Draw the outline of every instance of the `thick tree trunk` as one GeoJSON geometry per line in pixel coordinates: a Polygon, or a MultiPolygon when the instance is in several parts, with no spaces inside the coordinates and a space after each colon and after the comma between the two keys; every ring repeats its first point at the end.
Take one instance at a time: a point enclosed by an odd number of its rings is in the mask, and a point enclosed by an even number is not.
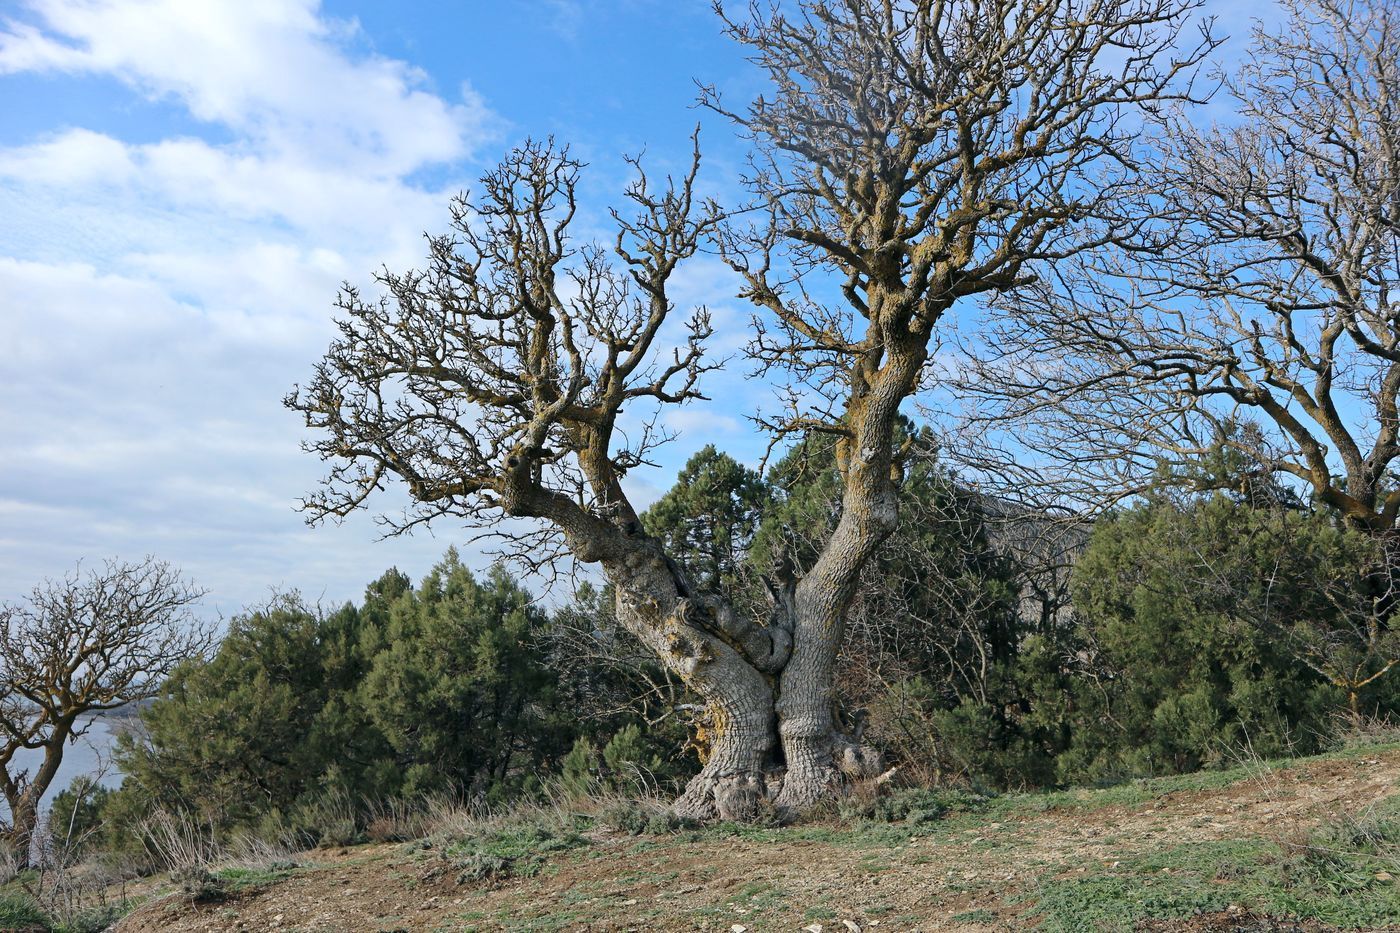
{"type": "Polygon", "coordinates": [[[835,663],[844,627],[845,606],[822,598],[828,595],[815,588],[800,587],[793,654],[780,679],[780,693],[775,705],[786,771],[775,805],[782,816],[792,818],[834,793],[842,793],[849,780],[873,777],[883,769],[880,755],[840,729],[835,714],[835,663]]]}
{"type": "Polygon", "coordinates": [[[858,369],[849,435],[841,442],[845,488],[840,519],[818,560],[765,627],[737,617],[732,608],[694,594],[681,569],[664,557],[656,543],[639,539],[599,558],[617,591],[619,619],[660,657],[663,663],[704,699],[712,722],[710,757],[674,805],[678,814],[695,819],[750,817],[781,774],[774,804],[780,816],[793,818],[828,796],[842,792],[849,781],[877,776],[883,768],[880,755],[840,729],[835,710],[835,664],[861,569],[897,525],[898,510],[892,439],[900,402],[911,390],[924,358],[923,346],[912,339],[880,367],[877,362],[858,369]]]}
{"type": "Polygon", "coordinates": [[[12,824],[7,841],[17,862],[18,867],[22,869],[31,867],[33,860],[33,845],[38,823],[38,812],[37,801],[30,795],[26,793],[12,807],[12,824]]]}
{"type": "Polygon", "coordinates": [[[700,773],[693,778],[675,805],[676,813],[689,819],[751,819],[765,793],[765,777],[776,743],[772,685],[768,676],[717,631],[713,610],[690,601],[686,583],[677,568],[657,552],[644,548],[618,561],[603,562],[616,589],[616,609],[620,622],[654,651],[663,664],[704,700],[709,718],[709,755],[700,773]]]}
{"type": "Polygon", "coordinates": [[[794,639],[791,659],[782,673],[777,709],[787,771],[776,805],[783,814],[798,814],[851,779],[874,777],[883,769],[879,753],[839,730],[834,707],[834,666],[844,633],[845,616],[854,598],[861,569],[898,524],[898,504],[893,435],[900,403],[910,393],[926,355],[920,341],[907,337],[903,344],[888,347],[884,366],[872,360],[852,370],[853,386],[847,430],[836,449],[845,487],[840,520],[817,561],[796,589],[794,639]]]}
{"type": "Polygon", "coordinates": [[[775,745],[774,722],[771,693],[764,697],[747,691],[736,691],[735,696],[722,703],[710,703],[710,744],[707,759],[701,771],[689,783],[672,808],[678,815],[693,820],[719,819],[743,821],[754,818],[767,794],[766,779],[775,745]]]}
{"type": "Polygon", "coordinates": [[[767,628],[737,621],[728,607],[690,600],[682,571],[660,557],[639,557],[605,566],[616,588],[618,619],[655,652],[665,665],[706,702],[708,758],[673,806],[677,815],[696,820],[753,818],[774,784],[780,786],[774,803],[780,815],[791,818],[843,787],[842,778],[877,773],[879,756],[839,732],[833,713],[835,660],[842,632],[841,615],[846,607],[829,586],[799,587],[797,596],[767,628]]]}

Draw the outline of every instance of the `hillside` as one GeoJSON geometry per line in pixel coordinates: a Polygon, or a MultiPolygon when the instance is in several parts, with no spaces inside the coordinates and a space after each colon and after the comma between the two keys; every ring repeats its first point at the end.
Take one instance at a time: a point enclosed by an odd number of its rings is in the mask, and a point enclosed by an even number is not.
{"type": "Polygon", "coordinates": [[[895,822],[845,821],[783,829],[727,826],[657,834],[598,829],[598,821],[541,813],[519,824],[497,823],[453,840],[373,845],[307,853],[292,867],[222,872],[222,890],[203,902],[178,894],[157,895],[118,927],[120,931],[289,930],[655,929],[762,930],[985,930],[1008,929],[1295,930],[1400,928],[1400,808],[1392,797],[1400,778],[1400,746],[1387,744],[1315,758],[1091,790],[985,799],[972,796],[907,796],[885,817],[903,817],[895,822]]]}

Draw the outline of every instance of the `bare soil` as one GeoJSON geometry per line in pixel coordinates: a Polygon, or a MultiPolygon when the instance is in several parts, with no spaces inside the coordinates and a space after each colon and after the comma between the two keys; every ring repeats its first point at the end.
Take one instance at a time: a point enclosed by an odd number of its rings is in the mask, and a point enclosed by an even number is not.
{"type": "MultiPolygon", "coordinates": [[[[1096,871],[1145,852],[1186,842],[1262,837],[1279,841],[1300,838],[1319,821],[1363,810],[1395,791],[1400,779],[1400,749],[1360,757],[1314,760],[1284,769],[1259,768],[1233,785],[1168,793],[1142,803],[1097,805],[1088,791],[1083,805],[1017,808],[1010,817],[930,826],[927,836],[869,835],[808,827],[751,834],[644,836],[600,833],[589,847],[556,854],[539,876],[498,882],[461,880],[437,854],[386,844],[307,853],[303,868],[284,881],[206,905],[173,894],[147,903],[116,928],[123,933],[158,931],[642,930],[793,931],[820,925],[824,933],[947,930],[1010,930],[1034,927],[1038,918],[1025,893],[1039,879],[1096,871]]],[[[1258,916],[1235,909],[1185,920],[1144,923],[1139,929],[1183,931],[1322,930],[1322,926],[1258,916]]]]}

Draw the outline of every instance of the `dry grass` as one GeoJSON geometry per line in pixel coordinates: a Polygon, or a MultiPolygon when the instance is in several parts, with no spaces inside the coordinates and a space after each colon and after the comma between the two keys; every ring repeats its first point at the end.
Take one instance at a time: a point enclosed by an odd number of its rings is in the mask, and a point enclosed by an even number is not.
{"type": "Polygon", "coordinates": [[[1333,747],[1338,750],[1400,743],[1400,722],[1390,716],[1354,716],[1348,712],[1340,711],[1336,714],[1331,734],[1333,747]]]}

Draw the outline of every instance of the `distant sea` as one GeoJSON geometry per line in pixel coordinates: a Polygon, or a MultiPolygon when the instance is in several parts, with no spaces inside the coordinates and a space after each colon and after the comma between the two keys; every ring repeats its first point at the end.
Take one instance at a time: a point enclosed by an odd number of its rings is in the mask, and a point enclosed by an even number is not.
{"type": "MultiPolygon", "coordinates": [[[[112,752],[117,736],[122,730],[136,725],[140,721],[133,716],[109,715],[91,717],[84,721],[89,727],[85,735],[73,743],[66,746],[60,768],[54,781],[43,799],[41,806],[46,808],[56,794],[67,788],[74,778],[84,776],[96,776],[103,785],[114,788],[121,784],[121,776],[112,761],[112,752]]],[[[43,759],[43,751],[20,749],[11,765],[12,769],[36,769],[43,759]]]]}

